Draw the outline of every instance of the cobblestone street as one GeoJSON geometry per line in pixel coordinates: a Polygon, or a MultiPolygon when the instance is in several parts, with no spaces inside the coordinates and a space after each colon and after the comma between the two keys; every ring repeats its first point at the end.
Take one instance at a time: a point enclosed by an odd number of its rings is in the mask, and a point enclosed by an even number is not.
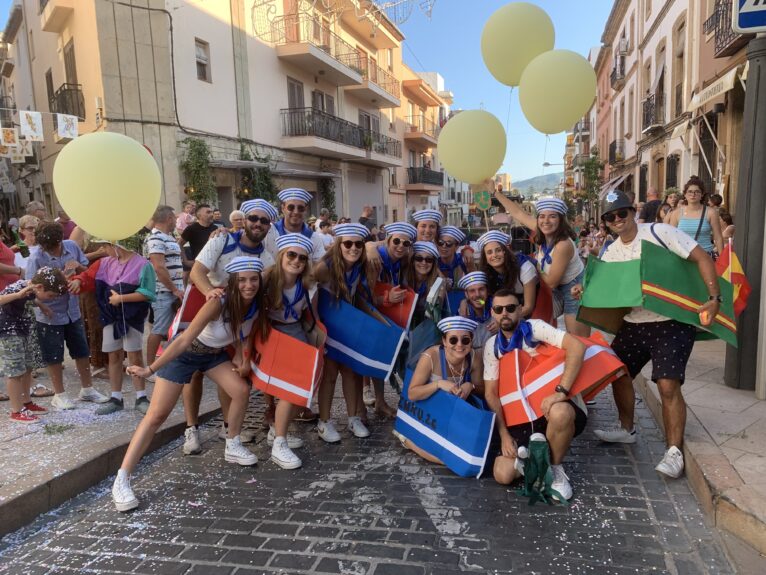
{"type": "MultiPolygon", "coordinates": [[[[142,506],[127,516],[114,511],[106,481],[36,521],[32,526],[4,537],[0,553],[0,574],[86,573],[205,574],[306,573],[338,573],[382,575],[445,574],[454,572],[499,573],[573,573],[624,574],[632,573],[711,574],[732,573],[715,531],[706,526],[700,509],[685,480],[665,482],[653,469],[663,450],[661,435],[648,411],[639,404],[639,443],[626,447],[602,446],[591,434],[594,424],[613,420],[612,400],[605,393],[592,411],[588,431],[575,441],[566,466],[576,492],[571,507],[530,505],[514,488],[502,488],[489,479],[461,479],[404,451],[391,434],[391,424],[372,421],[370,439],[356,441],[345,432],[342,444],[326,446],[309,425],[299,424],[298,431],[308,443],[300,452],[305,466],[296,472],[283,471],[270,462],[264,433],[259,433],[255,449],[261,461],[252,469],[224,463],[222,441],[209,441],[202,456],[182,457],[178,440],[150,456],[138,469],[132,482],[142,506]]],[[[250,422],[254,427],[262,420],[260,398],[254,398],[250,422]]]]}

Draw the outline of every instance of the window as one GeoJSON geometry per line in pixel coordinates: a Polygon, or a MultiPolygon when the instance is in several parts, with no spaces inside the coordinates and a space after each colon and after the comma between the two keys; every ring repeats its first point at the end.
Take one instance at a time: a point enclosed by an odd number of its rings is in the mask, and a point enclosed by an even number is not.
{"type": "Polygon", "coordinates": [[[52,76],[52,70],[48,69],[45,74],[45,78],[47,95],[50,106],[53,106],[53,100],[55,93],[53,81],[52,76]]]}
{"type": "Polygon", "coordinates": [[[312,92],[312,107],[317,110],[327,113],[329,115],[335,115],[335,110],[334,97],[321,91],[316,90],[312,92]]]}
{"type": "Polygon", "coordinates": [[[677,169],[679,158],[677,155],[671,155],[667,157],[666,167],[666,171],[665,188],[677,187],[677,169]]]}
{"type": "Polygon", "coordinates": [[[628,102],[628,110],[627,129],[626,138],[631,137],[633,131],[634,121],[634,103],[635,97],[633,88],[629,89],[628,102]]]}
{"type": "Polygon", "coordinates": [[[635,14],[631,13],[630,19],[629,32],[629,49],[632,50],[633,46],[635,46],[634,38],[635,24],[635,14]]]}
{"type": "Polygon", "coordinates": [[[368,132],[371,128],[371,115],[365,111],[359,110],[359,120],[358,125],[368,132]]]}
{"type": "Polygon", "coordinates": [[[288,108],[293,109],[300,109],[305,107],[303,83],[289,77],[287,78],[288,96],[288,108]]]}
{"type": "Polygon", "coordinates": [[[77,70],[76,66],[75,53],[73,42],[71,38],[64,48],[64,59],[66,83],[71,84],[78,84],[77,70]]]}
{"type": "Polygon", "coordinates": [[[210,48],[208,43],[198,39],[195,39],[195,51],[197,75],[198,80],[209,82],[212,82],[210,63],[210,48]]]}
{"type": "Polygon", "coordinates": [[[393,72],[394,66],[394,52],[393,48],[389,48],[387,51],[387,67],[390,72],[393,72]]]}

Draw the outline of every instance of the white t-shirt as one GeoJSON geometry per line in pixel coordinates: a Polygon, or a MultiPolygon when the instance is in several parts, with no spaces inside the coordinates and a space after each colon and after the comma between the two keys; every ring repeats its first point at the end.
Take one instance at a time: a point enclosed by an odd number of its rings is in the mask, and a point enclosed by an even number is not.
{"type": "Polygon", "coordinates": [[[259,257],[264,265],[264,270],[275,263],[267,247],[259,256],[243,251],[239,246],[232,251],[226,254],[222,253],[224,248],[227,244],[227,238],[229,246],[234,243],[234,239],[230,237],[230,234],[222,234],[209,240],[198,255],[196,259],[209,270],[208,277],[211,284],[218,287],[223,286],[228,282],[229,275],[224,269],[226,265],[236,257],[241,256],[259,257]]]}
{"type": "MultiPolygon", "coordinates": [[[[272,255],[272,260],[276,260],[277,255],[279,251],[276,244],[276,238],[280,236],[275,225],[272,225],[264,241],[265,249],[272,255]]],[[[316,233],[313,233],[311,239],[313,246],[313,251],[311,257],[312,263],[317,263],[322,259],[325,253],[325,246],[321,236],[316,233]]]]}
{"type": "MultiPolygon", "coordinates": [[[[661,239],[669,250],[682,258],[687,259],[692,250],[699,245],[690,236],[675,227],[660,223],[652,224],[638,224],[638,231],[636,236],[630,243],[626,244],[619,238],[612,242],[604,252],[601,259],[606,262],[622,262],[640,259],[642,240],[648,241],[656,245],[661,245],[654,236],[651,229],[654,225],[654,231],[661,239]]],[[[634,323],[669,321],[667,317],[645,309],[640,306],[636,306],[625,316],[623,320],[634,323]]]]}
{"type": "MultiPolygon", "coordinates": [[[[584,265],[579,256],[577,248],[573,241],[571,239],[567,240],[573,245],[573,254],[560,280],[559,285],[564,285],[575,279],[584,269],[584,265]]],[[[542,265],[544,253],[542,245],[537,250],[536,258],[540,267],[540,271],[545,273],[549,272],[550,264],[542,265]]],[[[551,258],[555,252],[558,244],[550,252],[551,258]]]]}
{"type": "MultiPolygon", "coordinates": [[[[223,348],[233,343],[235,338],[231,331],[231,323],[223,321],[222,314],[218,318],[208,323],[196,338],[205,345],[214,348],[223,348]]],[[[256,319],[258,314],[246,321],[240,326],[241,335],[248,336],[256,319]]]]}
{"type": "Polygon", "coordinates": [[[333,243],[335,238],[332,235],[317,231],[318,232],[314,232],[314,236],[318,235],[321,239],[323,243],[326,251],[333,243]]]}
{"type": "Polygon", "coordinates": [[[25,271],[26,271],[27,263],[30,257],[36,253],[39,249],[38,244],[33,246],[29,246],[29,250],[30,256],[25,258],[19,252],[15,252],[14,257],[14,266],[18,267],[25,271]]]}
{"type": "Polygon", "coordinates": [[[525,285],[532,281],[536,282],[538,277],[536,267],[529,261],[525,261],[521,267],[519,276],[516,281],[516,284],[514,289],[515,293],[523,294],[525,285]]]}
{"type": "MultiPolygon", "coordinates": [[[[532,328],[532,335],[534,340],[561,348],[566,332],[556,328],[541,320],[531,319],[529,322],[532,328]]],[[[499,358],[495,358],[494,347],[497,336],[494,335],[487,340],[485,345],[483,354],[484,368],[484,380],[499,380],[499,358]]],[[[536,349],[528,346],[523,341],[522,346],[522,350],[533,356],[537,355],[536,349]]]]}

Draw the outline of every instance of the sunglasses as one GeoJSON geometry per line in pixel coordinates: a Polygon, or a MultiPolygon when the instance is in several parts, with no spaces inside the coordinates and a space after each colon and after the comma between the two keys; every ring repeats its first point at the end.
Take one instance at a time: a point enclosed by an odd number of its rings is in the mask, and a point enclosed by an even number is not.
{"type": "Polygon", "coordinates": [[[301,205],[289,204],[286,206],[288,211],[291,212],[296,211],[300,213],[304,213],[306,210],[306,205],[301,205]]]}
{"type": "Polygon", "coordinates": [[[355,241],[347,240],[341,242],[341,245],[347,249],[352,249],[350,248],[355,247],[357,249],[361,249],[365,246],[363,241],[355,241]]]}
{"type": "Polygon", "coordinates": [[[418,263],[426,262],[427,263],[432,264],[435,262],[435,258],[419,255],[415,255],[413,258],[414,261],[418,263]]]}
{"type": "Polygon", "coordinates": [[[456,336],[450,336],[447,341],[451,345],[457,345],[459,341],[464,346],[470,345],[472,341],[472,337],[468,336],[463,336],[461,339],[456,336]]]}
{"type": "Polygon", "coordinates": [[[286,254],[287,259],[291,261],[296,259],[296,258],[302,263],[306,263],[308,260],[308,256],[303,254],[299,254],[293,251],[287,251],[286,254]]]}
{"type": "Polygon", "coordinates": [[[392,239],[392,243],[397,246],[401,244],[403,247],[407,248],[411,247],[412,243],[411,241],[407,240],[402,240],[399,238],[397,238],[396,237],[392,239]]]}
{"type": "Polygon", "coordinates": [[[450,248],[454,247],[457,244],[455,243],[442,240],[438,240],[437,244],[439,247],[450,248]]]}
{"type": "Polygon", "coordinates": [[[506,305],[500,305],[492,306],[492,311],[496,314],[500,315],[505,311],[508,313],[513,313],[521,306],[518,304],[508,304],[506,305]]]}
{"type": "Polygon", "coordinates": [[[624,219],[628,217],[629,211],[626,207],[615,211],[604,214],[601,217],[603,221],[611,223],[614,222],[617,217],[624,219]]]}
{"type": "Polygon", "coordinates": [[[269,218],[252,215],[251,216],[247,216],[247,220],[252,223],[259,223],[265,226],[270,225],[271,221],[269,218]]]}
{"type": "Polygon", "coordinates": [[[26,227],[20,228],[24,231],[32,231],[32,232],[36,231],[36,227],[32,226],[28,226],[30,227],[26,227]]]}

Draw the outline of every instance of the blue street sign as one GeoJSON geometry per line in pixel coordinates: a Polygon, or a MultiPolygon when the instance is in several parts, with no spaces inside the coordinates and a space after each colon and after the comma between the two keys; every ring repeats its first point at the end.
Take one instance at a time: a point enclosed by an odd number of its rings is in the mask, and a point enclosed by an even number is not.
{"type": "Polygon", "coordinates": [[[766,0],[733,0],[732,23],[732,27],[734,31],[742,34],[753,33],[766,32],[766,0]]]}

